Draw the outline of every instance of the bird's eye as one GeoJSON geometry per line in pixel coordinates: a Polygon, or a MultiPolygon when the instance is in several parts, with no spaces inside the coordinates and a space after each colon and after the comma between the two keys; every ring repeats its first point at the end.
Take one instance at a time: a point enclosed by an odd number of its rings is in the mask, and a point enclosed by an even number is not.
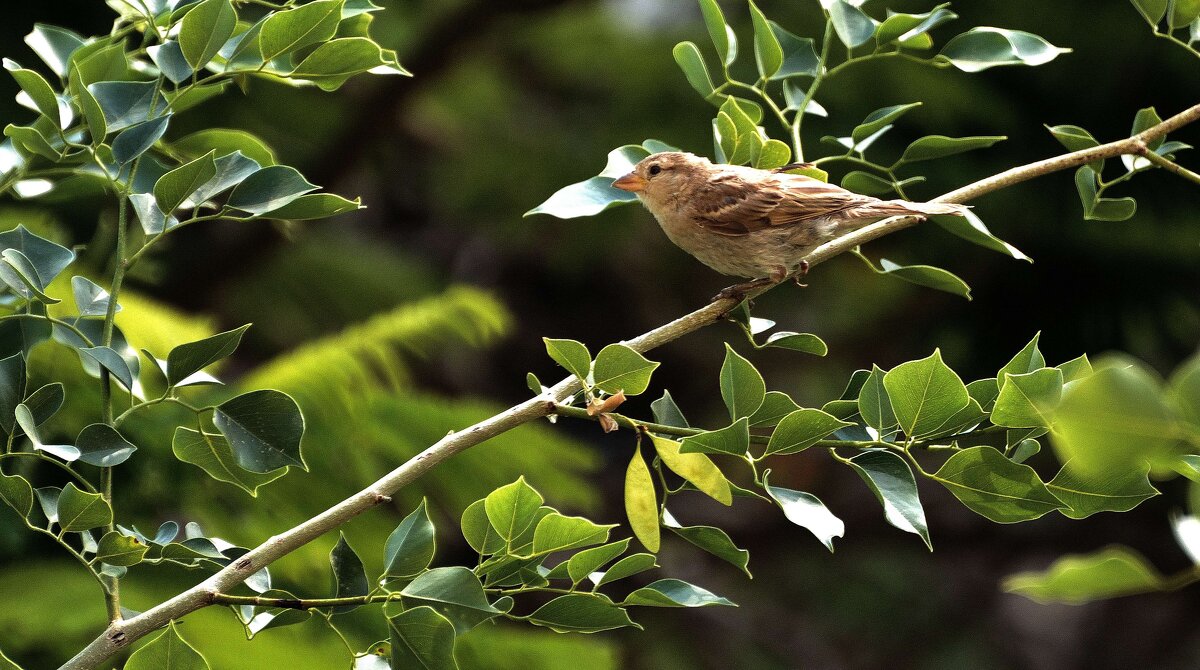
{"type": "Polygon", "coordinates": [[[659,174],[662,170],[661,166],[657,164],[652,164],[648,169],[648,174],[651,176],[655,176],[659,174]]]}

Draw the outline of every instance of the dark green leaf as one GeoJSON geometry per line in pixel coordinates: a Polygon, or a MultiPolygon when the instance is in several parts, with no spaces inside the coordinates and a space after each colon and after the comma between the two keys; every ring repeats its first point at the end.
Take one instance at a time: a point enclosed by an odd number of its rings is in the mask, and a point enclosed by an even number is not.
{"type": "Polygon", "coordinates": [[[707,29],[720,60],[726,66],[732,65],[737,55],[737,39],[733,31],[727,24],[719,5],[716,0],[698,0],[707,29]]]}
{"type": "Polygon", "coordinates": [[[0,234],[0,249],[11,249],[19,251],[27,258],[36,270],[36,274],[41,286],[47,286],[74,261],[75,255],[71,250],[32,233],[21,224],[13,229],[0,234]]]}
{"type": "Polygon", "coordinates": [[[432,607],[419,606],[388,617],[390,636],[390,668],[420,668],[426,670],[457,670],[458,666],[454,658],[455,628],[449,620],[432,607]]]}
{"type": "Polygon", "coordinates": [[[949,60],[956,67],[966,72],[978,72],[992,67],[1006,65],[1022,65],[1035,66],[1047,63],[1070,50],[1056,47],[1037,35],[1026,32],[992,27],[976,27],[951,39],[942,50],[941,55],[949,60]]]}
{"type": "Polygon", "coordinates": [[[864,421],[882,435],[899,425],[884,383],[885,372],[877,366],[873,365],[870,373],[864,382],[859,393],[857,401],[859,411],[864,421]]]}
{"type": "Polygon", "coordinates": [[[204,339],[176,346],[168,353],[166,373],[169,386],[174,386],[181,383],[193,374],[232,354],[237,347],[243,335],[251,324],[247,324],[236,329],[219,333],[204,339]]]}
{"type": "Polygon", "coordinates": [[[335,194],[323,193],[314,193],[301,196],[288,204],[269,212],[272,218],[284,220],[305,220],[322,219],[349,212],[363,209],[360,198],[349,200],[335,194]]]}
{"type": "Polygon", "coordinates": [[[1032,263],[1031,258],[1011,244],[996,237],[973,211],[967,210],[964,216],[935,216],[931,218],[935,223],[952,234],[978,245],[1007,255],[1015,259],[1022,260],[1032,263]]]}
{"type": "Polygon", "coordinates": [[[21,404],[24,398],[26,379],[26,368],[23,354],[17,353],[0,360],[0,427],[6,433],[12,433],[14,429],[16,406],[21,404]]]}
{"type": "Polygon", "coordinates": [[[906,163],[938,159],[973,150],[989,147],[1007,138],[1002,136],[949,137],[940,135],[932,135],[917,139],[909,145],[899,160],[896,165],[906,163]]]}
{"type": "Polygon", "coordinates": [[[672,52],[674,59],[684,74],[688,82],[701,96],[706,98],[714,93],[714,86],[699,49],[697,45],[689,41],[685,41],[676,45],[672,52]]]}
{"type": "Polygon", "coordinates": [[[883,506],[888,523],[901,530],[918,535],[932,552],[932,546],[925,516],[914,477],[907,463],[898,454],[880,449],[870,449],[849,459],[849,464],[869,487],[883,506]]]}
{"type": "Polygon", "coordinates": [[[172,213],[215,176],[217,171],[214,156],[215,152],[211,151],[203,156],[169,171],[157,180],[154,187],[154,197],[161,211],[166,214],[172,213]]]}
{"type": "Polygon", "coordinates": [[[682,526],[669,515],[664,524],[673,532],[697,547],[737,567],[749,577],[753,577],[748,568],[749,552],[736,546],[726,532],[719,528],[708,526],[682,526]]]}
{"type": "Polygon", "coordinates": [[[657,567],[655,555],[644,553],[638,553],[623,558],[611,566],[603,575],[596,584],[597,588],[611,582],[619,580],[657,567]]]}
{"type": "Polygon", "coordinates": [[[765,394],[765,383],[762,376],[752,364],[726,344],[724,361],[720,371],[720,386],[721,394],[732,420],[750,416],[761,407],[765,394]]]}
{"type": "MultiPolygon", "coordinates": [[[[366,596],[370,590],[370,585],[362,561],[345,539],[344,533],[339,533],[339,540],[331,552],[329,557],[335,586],[334,598],[366,596]]],[[[348,605],[333,608],[333,614],[345,613],[356,609],[358,605],[348,605]]]]}
{"type": "Polygon", "coordinates": [[[742,417],[727,427],[682,438],[680,452],[686,454],[697,453],[728,454],[745,457],[749,447],[749,436],[748,421],[747,417],[742,417]]]}
{"type": "Polygon", "coordinates": [[[663,396],[657,400],[651,402],[651,407],[655,422],[662,424],[676,427],[687,428],[689,424],[676,404],[668,391],[664,390],[663,396]]]}
{"type": "Polygon", "coordinates": [[[426,569],[432,562],[436,549],[434,526],[429,516],[426,503],[423,498],[421,504],[403,519],[388,537],[385,545],[384,576],[407,577],[417,575],[426,569]]]}
{"type": "Polygon", "coordinates": [[[153,82],[102,81],[89,85],[87,89],[102,111],[107,133],[112,133],[146,121],[151,118],[165,114],[168,110],[167,101],[153,82]]]}
{"type": "Polygon", "coordinates": [[[62,530],[67,532],[80,531],[107,525],[112,522],[112,511],[109,505],[99,493],[88,493],[77,488],[74,483],[69,482],[63,489],[58,499],[57,509],[58,515],[58,522],[62,530]]]}
{"type": "Polygon", "coordinates": [[[147,546],[137,538],[125,535],[117,531],[108,531],[98,542],[95,559],[110,565],[121,567],[128,567],[140,563],[148,550],[147,546]]]}
{"type": "Polygon", "coordinates": [[[307,181],[294,167],[277,165],[266,167],[250,175],[237,186],[230,195],[227,203],[229,207],[242,210],[257,216],[269,213],[285,206],[317,187],[307,181]]]}
{"type": "Polygon", "coordinates": [[[357,37],[335,39],[324,42],[311,52],[289,73],[289,77],[310,80],[326,91],[335,90],[351,76],[382,66],[389,64],[382,49],[370,39],[357,37]]]}
{"type": "MultiPolygon", "coordinates": [[[[867,172],[855,170],[848,173],[843,177],[840,183],[843,188],[865,195],[878,196],[892,192],[895,188],[892,181],[867,172]]],[[[950,219],[959,217],[946,217],[950,219]]]]}
{"type": "Polygon", "coordinates": [[[846,47],[851,48],[858,47],[871,39],[875,32],[875,22],[855,5],[846,0],[830,0],[827,7],[835,32],[846,47]]]}
{"type": "Polygon", "coordinates": [[[887,259],[880,259],[880,268],[875,268],[872,264],[872,269],[878,274],[894,277],[915,284],[944,291],[971,300],[970,287],[960,278],[946,270],[928,265],[921,265],[901,266],[887,259]]]}
{"type": "Polygon", "coordinates": [[[774,21],[768,21],[772,31],[779,43],[783,54],[783,61],[779,69],[771,78],[776,80],[797,76],[815,77],[821,70],[821,62],[812,39],[800,37],[788,31],[774,21]]]}
{"type": "Polygon", "coordinates": [[[259,138],[243,130],[220,128],[208,128],[186,136],[172,143],[174,149],[191,158],[198,158],[213,150],[219,158],[239,151],[261,166],[276,165],[275,153],[259,138]]]}
{"type": "Polygon", "coordinates": [[[125,663],[124,670],[209,670],[209,665],[205,659],[179,635],[175,622],[171,621],[163,632],[133,653],[125,663]]]}
{"type": "Polygon", "coordinates": [[[567,568],[568,574],[573,583],[578,583],[601,568],[601,567],[622,554],[628,549],[630,542],[629,537],[622,540],[578,552],[567,561],[567,568]]]}
{"type": "Polygon", "coordinates": [[[21,517],[28,517],[33,505],[33,489],[27,480],[20,476],[14,475],[6,475],[0,471],[0,499],[15,510],[21,517]]]}
{"type": "Polygon", "coordinates": [[[232,484],[242,489],[252,496],[257,496],[257,488],[283,476],[286,471],[281,468],[265,474],[261,474],[249,471],[241,467],[234,456],[232,448],[223,435],[207,433],[202,434],[192,429],[181,427],[176,429],[172,443],[172,451],[179,460],[200,467],[214,479],[232,484]]]}
{"type": "Polygon", "coordinates": [[[457,633],[464,633],[476,625],[501,613],[487,601],[482,585],[477,576],[465,567],[456,566],[432,569],[420,575],[402,590],[401,595],[406,609],[422,606],[429,606],[450,621],[457,633]]]}
{"type": "Polygon", "coordinates": [[[152,46],[147,48],[147,54],[167,79],[178,85],[188,80],[194,74],[195,70],[185,57],[178,41],[174,40],[168,40],[159,45],[152,46]]]}
{"type": "Polygon", "coordinates": [[[1157,27],[1165,15],[1167,10],[1169,0],[1132,0],[1134,6],[1147,22],[1153,27],[1157,27]]]}
{"type": "MultiPolygon", "coordinates": [[[[80,316],[105,316],[109,305],[110,295],[106,290],[90,280],[81,276],[74,276],[71,281],[73,294],[80,316]]],[[[115,310],[120,311],[120,304],[115,310]]]]}
{"type": "Polygon", "coordinates": [[[591,633],[628,626],[642,628],[630,619],[626,611],[601,594],[581,593],[573,593],[560,596],[540,607],[530,615],[529,622],[562,633],[570,632],[591,633]]]}
{"type": "Polygon", "coordinates": [[[891,13],[877,28],[875,36],[878,44],[883,45],[894,41],[902,43],[908,42],[943,24],[958,18],[956,14],[948,9],[949,3],[945,3],[928,12],[921,14],[891,13]]]}
{"type": "Polygon", "coordinates": [[[749,417],[749,427],[771,427],[777,425],[780,420],[800,408],[787,394],[779,391],[768,391],[764,397],[764,400],[758,411],[749,417]]]}
{"type": "MultiPolygon", "coordinates": [[[[853,129],[851,136],[853,142],[857,144],[889,125],[910,110],[921,105],[921,101],[911,103],[889,106],[878,109],[869,114],[860,124],[853,129]]],[[[903,15],[894,15],[893,18],[903,15]]]]}
{"type": "Polygon", "coordinates": [[[1046,487],[1032,468],[1011,461],[991,446],[977,446],[954,453],[932,477],[944,486],[971,510],[997,523],[1013,523],[1035,519],[1064,506],[1046,487]]]}
{"type": "Polygon", "coordinates": [[[25,36],[24,41],[43,61],[53,72],[61,78],[68,77],[68,65],[71,55],[85,43],[84,39],[72,31],[56,26],[38,23],[29,34],[25,36]]]}
{"type": "Polygon", "coordinates": [[[754,33],[754,50],[756,63],[761,77],[770,78],[778,72],[783,62],[783,52],[779,40],[766,17],[758,8],[752,0],[750,0],[749,5],[754,33]]]}
{"type": "Polygon", "coordinates": [[[86,355],[112,374],[115,379],[128,389],[133,389],[134,372],[130,367],[128,361],[124,358],[112,347],[99,346],[97,347],[83,347],[78,350],[86,355]]]}
{"type": "Polygon", "coordinates": [[[678,579],[662,579],[636,590],[627,596],[622,605],[631,606],[680,607],[737,606],[732,602],[704,589],[678,579]]]}
{"type": "Polygon", "coordinates": [[[478,500],[470,505],[465,509],[461,519],[461,527],[464,538],[476,552],[482,555],[489,555],[505,549],[505,541],[491,525],[488,519],[485,508],[485,500],[478,500]]]}
{"type": "Polygon", "coordinates": [[[70,121],[63,121],[60,117],[59,103],[56,92],[45,79],[35,71],[22,68],[18,63],[4,57],[3,66],[11,74],[18,85],[32,101],[37,111],[47,118],[57,127],[65,127],[70,121]]]}
{"type": "Polygon", "coordinates": [[[124,438],[117,430],[103,423],[95,423],[87,426],[79,433],[75,445],[80,452],[79,460],[100,467],[110,467],[124,463],[138,448],[124,438]]]}
{"type": "Polygon", "coordinates": [[[252,472],[266,473],[284,466],[295,466],[307,470],[299,447],[304,430],[304,420],[296,403],[290,396],[275,390],[257,390],[235,397],[219,405],[214,413],[213,422],[229,442],[237,462],[241,467],[252,472]]]}

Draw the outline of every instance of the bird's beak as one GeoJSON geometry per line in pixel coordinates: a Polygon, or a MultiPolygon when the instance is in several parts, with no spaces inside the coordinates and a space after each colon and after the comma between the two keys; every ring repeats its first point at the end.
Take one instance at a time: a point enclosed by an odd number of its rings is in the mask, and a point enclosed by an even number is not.
{"type": "Polygon", "coordinates": [[[616,188],[631,192],[638,192],[643,191],[646,185],[646,180],[642,177],[634,172],[630,172],[615,180],[612,185],[616,188]]]}

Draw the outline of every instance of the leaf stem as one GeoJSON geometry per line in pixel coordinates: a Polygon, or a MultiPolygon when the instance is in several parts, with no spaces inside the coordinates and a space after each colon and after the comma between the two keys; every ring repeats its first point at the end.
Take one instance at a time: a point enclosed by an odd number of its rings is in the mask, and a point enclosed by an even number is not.
{"type": "Polygon", "coordinates": [[[96,493],[97,489],[84,477],[73,469],[66,463],[50,457],[39,451],[25,452],[21,451],[0,454],[0,461],[6,458],[31,457],[50,464],[54,465],[67,473],[89,493],[96,493]]]}
{"type": "Polygon", "coordinates": [[[1141,145],[1141,149],[1138,154],[1153,164],[1196,184],[1200,185],[1200,175],[1158,154],[1144,145],[1141,145]]]}

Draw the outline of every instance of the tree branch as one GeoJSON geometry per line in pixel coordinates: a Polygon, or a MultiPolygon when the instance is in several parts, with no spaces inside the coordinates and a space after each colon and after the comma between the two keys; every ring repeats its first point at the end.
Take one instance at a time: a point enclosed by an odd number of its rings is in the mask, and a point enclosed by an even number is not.
{"type": "MultiPolygon", "coordinates": [[[[366,488],[303,523],[269,539],[200,584],[132,618],[113,623],[59,670],[92,670],[121,649],[144,636],[193,611],[215,603],[219,595],[241,583],[257,571],[380,503],[443,461],[494,436],[555,412],[558,404],[580,389],[577,380],[568,377],[537,397],[525,401],[461,431],[451,433],[366,488]]],[[[1024,181],[1098,160],[1123,155],[1139,155],[1144,144],[1200,119],[1200,103],[1135,136],[1080,151],[1072,152],[1008,170],[939,196],[935,202],[965,202],[1024,181]]],[[[624,343],[638,351],[645,352],[712,324],[738,304],[734,299],[720,299],[624,343]]],[[[875,239],[919,223],[918,217],[898,217],[880,221],[831,241],[814,250],[807,259],[810,267],[875,239]]],[[[766,292],[769,287],[752,292],[750,297],[766,292]]]]}

